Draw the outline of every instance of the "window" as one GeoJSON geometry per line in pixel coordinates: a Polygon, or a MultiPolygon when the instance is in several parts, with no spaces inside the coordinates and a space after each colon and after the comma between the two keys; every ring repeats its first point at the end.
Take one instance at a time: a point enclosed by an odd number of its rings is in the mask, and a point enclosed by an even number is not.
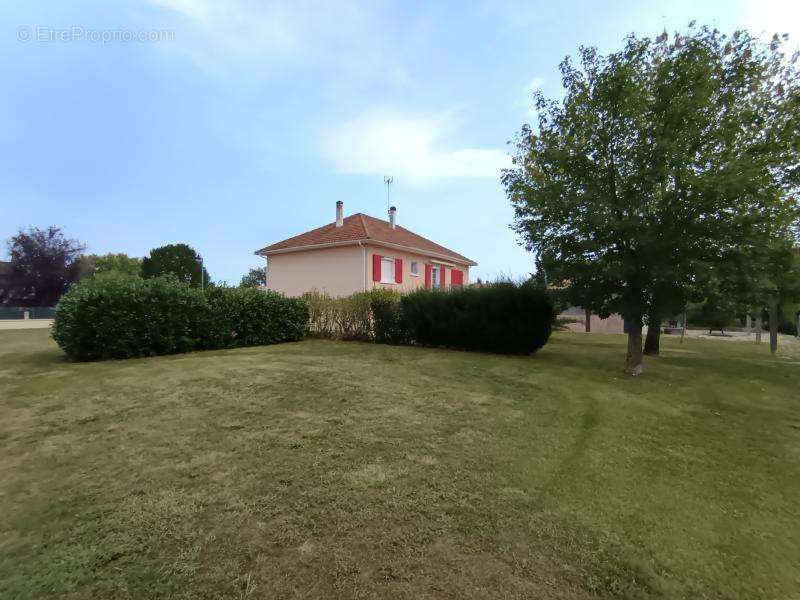
{"type": "Polygon", "coordinates": [[[410,272],[412,276],[419,276],[419,269],[418,262],[416,261],[411,261],[410,266],[410,272]]]}
{"type": "Polygon", "coordinates": [[[386,257],[381,257],[381,276],[380,283],[395,283],[395,263],[394,259],[386,257]]]}
{"type": "Polygon", "coordinates": [[[440,278],[441,268],[439,267],[433,267],[432,269],[431,284],[432,288],[437,288],[441,287],[441,282],[440,284],[441,276],[440,278]]]}

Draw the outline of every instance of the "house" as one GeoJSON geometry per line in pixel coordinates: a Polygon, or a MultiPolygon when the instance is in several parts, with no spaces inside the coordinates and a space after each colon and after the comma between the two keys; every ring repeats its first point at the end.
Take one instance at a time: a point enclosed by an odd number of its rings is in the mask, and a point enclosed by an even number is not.
{"type": "Polygon", "coordinates": [[[405,292],[424,287],[446,289],[452,286],[467,285],[469,278],[469,268],[478,263],[396,224],[396,207],[390,207],[388,222],[360,213],[344,217],[343,201],[336,204],[335,221],[323,226],[265,247],[255,253],[267,259],[267,288],[291,296],[297,296],[307,291],[316,290],[335,296],[343,296],[376,288],[385,288],[405,292]]]}

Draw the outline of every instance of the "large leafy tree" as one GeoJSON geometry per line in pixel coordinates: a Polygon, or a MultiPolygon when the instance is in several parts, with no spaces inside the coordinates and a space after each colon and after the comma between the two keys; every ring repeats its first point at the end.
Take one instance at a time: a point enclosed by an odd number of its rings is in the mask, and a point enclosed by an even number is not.
{"type": "Polygon", "coordinates": [[[241,278],[240,287],[257,287],[266,285],[266,270],[263,268],[251,268],[246,275],[241,278]]]}
{"type": "Polygon", "coordinates": [[[8,284],[2,291],[2,303],[31,306],[54,306],[74,281],[79,280],[81,273],[81,257],[85,248],[79,241],[65,237],[60,228],[51,226],[45,229],[32,227],[27,230],[21,230],[8,241],[8,249],[11,259],[11,271],[8,284]]]}
{"type": "Polygon", "coordinates": [[[205,267],[201,267],[200,256],[193,248],[186,244],[180,243],[178,244],[171,244],[152,249],[149,255],[142,260],[141,267],[141,274],[143,278],[150,278],[170,274],[182,281],[196,287],[203,285],[208,286],[210,282],[209,275],[205,267]]]}
{"type": "Polygon", "coordinates": [[[781,52],[778,38],[767,47],[743,31],[728,38],[714,30],[690,27],[687,33],[650,39],[630,36],[623,50],[602,57],[592,48],[581,48],[579,67],[568,58],[561,64],[564,100],[547,100],[539,93],[535,99],[539,115],[537,130],[525,125],[518,138],[515,167],[504,172],[503,180],[515,211],[515,227],[528,249],[551,256],[563,284],[583,283],[591,272],[593,303],[623,315],[628,329],[627,370],[635,375],[642,371],[642,326],[647,321],[655,323],[699,291],[700,275],[721,262],[743,241],[759,244],[786,237],[789,225],[797,216],[793,195],[797,185],[800,146],[797,142],[800,107],[796,90],[797,68],[781,52]]]}

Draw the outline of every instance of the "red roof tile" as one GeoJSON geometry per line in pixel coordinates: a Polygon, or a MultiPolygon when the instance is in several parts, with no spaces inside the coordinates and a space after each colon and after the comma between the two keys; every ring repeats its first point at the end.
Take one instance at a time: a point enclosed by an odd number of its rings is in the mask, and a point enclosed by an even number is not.
{"type": "Polygon", "coordinates": [[[300,250],[308,246],[354,243],[358,241],[371,241],[397,245],[426,254],[437,255],[459,262],[475,265],[473,261],[461,255],[398,225],[394,230],[388,222],[361,213],[357,213],[344,218],[342,227],[337,227],[334,222],[287,239],[258,250],[256,254],[267,254],[282,250],[300,250]]]}

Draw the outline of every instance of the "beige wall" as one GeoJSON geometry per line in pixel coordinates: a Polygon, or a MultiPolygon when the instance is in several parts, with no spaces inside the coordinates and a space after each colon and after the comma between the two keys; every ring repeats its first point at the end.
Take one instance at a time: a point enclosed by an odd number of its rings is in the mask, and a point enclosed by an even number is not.
{"type": "MultiPolygon", "coordinates": [[[[335,296],[345,296],[365,289],[364,257],[361,252],[366,251],[366,286],[368,290],[374,287],[386,288],[406,293],[425,286],[425,263],[442,266],[437,260],[418,254],[365,244],[363,249],[356,245],[271,255],[268,259],[267,280],[267,288],[283,293],[288,296],[298,296],[307,291],[316,290],[335,296]],[[403,259],[403,280],[401,284],[373,282],[372,274],[372,258],[374,254],[394,259],[403,259]],[[411,261],[419,262],[419,276],[411,276],[411,261]]],[[[452,265],[446,264],[445,285],[450,288],[452,265]]],[[[464,285],[468,283],[468,267],[458,265],[455,267],[464,272],[464,285]]]]}
{"type": "MultiPolygon", "coordinates": [[[[425,286],[425,264],[432,264],[438,267],[445,263],[445,284],[448,289],[452,281],[451,274],[454,263],[432,259],[427,256],[380,246],[368,246],[368,282],[370,286],[396,290],[402,292],[409,292],[425,286]],[[403,262],[403,272],[402,283],[379,283],[372,280],[372,258],[374,254],[393,259],[401,258],[403,262]],[[417,261],[419,265],[418,276],[411,276],[411,261],[417,261]]],[[[463,285],[468,285],[468,266],[456,265],[456,268],[464,272],[463,285]]]]}
{"type": "Polygon", "coordinates": [[[298,296],[307,291],[316,290],[335,296],[345,296],[364,289],[364,273],[362,248],[355,246],[346,246],[337,248],[330,248],[270,255],[267,259],[267,288],[291,296],[298,296]]]}

